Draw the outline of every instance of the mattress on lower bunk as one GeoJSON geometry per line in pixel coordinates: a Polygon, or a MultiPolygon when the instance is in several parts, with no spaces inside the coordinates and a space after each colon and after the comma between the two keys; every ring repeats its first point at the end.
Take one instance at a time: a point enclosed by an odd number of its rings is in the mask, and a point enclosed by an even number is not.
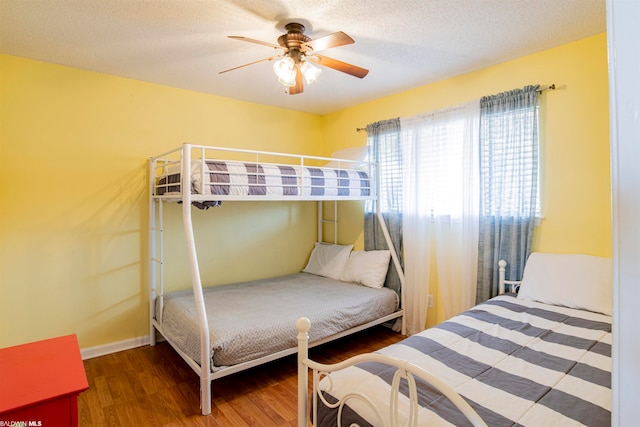
{"type": "MultiPolygon", "coordinates": [[[[388,288],[376,289],[306,273],[299,273],[280,277],[204,288],[204,297],[210,331],[210,342],[212,350],[212,370],[252,360],[297,346],[295,320],[304,315],[314,323],[314,330],[310,335],[310,341],[313,342],[390,314],[397,310],[399,304],[396,292],[388,288]]],[[[200,364],[200,342],[197,315],[192,290],[165,294],[162,318],[162,326],[164,335],[195,361],[200,364]]],[[[156,313],[159,312],[159,298],[156,302],[156,313]]]]}
{"type": "MultiPolygon", "coordinates": [[[[363,171],[351,169],[340,169],[291,165],[282,165],[211,160],[202,161],[193,160],[191,170],[191,188],[193,194],[231,196],[307,196],[330,197],[366,197],[371,195],[369,174],[363,171]]],[[[177,170],[158,180],[156,188],[156,195],[180,195],[181,173],[177,170]]]]}
{"type": "MultiPolygon", "coordinates": [[[[503,295],[488,301],[437,326],[378,351],[408,361],[430,372],[454,388],[478,413],[489,426],[557,426],[564,425],[609,426],[611,421],[611,317],[586,311],[521,300],[509,295],[503,295]]],[[[364,392],[373,399],[377,408],[389,408],[389,387],[394,369],[375,363],[366,363],[331,374],[332,386],[330,390],[326,378],[321,384],[328,401],[333,402],[350,392],[364,392]]],[[[450,401],[422,382],[419,386],[420,425],[466,426],[470,424],[450,401]]],[[[350,400],[341,425],[357,422],[361,426],[376,425],[369,409],[356,400],[350,400]]],[[[336,412],[320,405],[318,426],[336,426],[336,412]]],[[[405,386],[400,403],[401,414],[408,414],[405,386]]]]}

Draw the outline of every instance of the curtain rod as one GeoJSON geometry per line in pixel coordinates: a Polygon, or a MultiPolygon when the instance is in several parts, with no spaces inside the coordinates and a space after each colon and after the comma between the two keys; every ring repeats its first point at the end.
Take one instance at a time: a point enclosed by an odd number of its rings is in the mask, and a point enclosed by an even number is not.
{"type": "Polygon", "coordinates": [[[537,92],[540,94],[545,91],[550,90],[554,90],[556,89],[556,85],[554,84],[550,84],[552,85],[544,86],[540,87],[537,92]]]}
{"type": "MultiPolygon", "coordinates": [[[[556,85],[555,84],[551,84],[549,85],[540,87],[537,91],[539,94],[543,94],[541,93],[548,90],[554,90],[556,89],[556,85]]],[[[356,128],[356,131],[359,132],[366,131],[366,127],[364,128],[356,128]]]]}

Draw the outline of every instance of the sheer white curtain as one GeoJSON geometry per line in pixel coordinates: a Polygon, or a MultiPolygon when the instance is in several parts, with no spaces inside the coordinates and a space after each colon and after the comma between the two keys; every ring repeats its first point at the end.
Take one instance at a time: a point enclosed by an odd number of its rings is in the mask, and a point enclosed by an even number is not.
{"type": "Polygon", "coordinates": [[[445,318],[449,318],[474,305],[477,281],[479,187],[478,182],[478,154],[479,100],[452,108],[401,119],[401,143],[403,150],[404,185],[403,234],[405,271],[407,283],[407,325],[409,334],[417,333],[425,328],[432,259],[437,269],[437,277],[442,298],[445,318]]]}

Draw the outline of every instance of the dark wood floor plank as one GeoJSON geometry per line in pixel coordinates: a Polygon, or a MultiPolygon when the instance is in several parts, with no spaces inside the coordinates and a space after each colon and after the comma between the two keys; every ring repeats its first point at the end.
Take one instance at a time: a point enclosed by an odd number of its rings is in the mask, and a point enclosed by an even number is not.
{"type": "Polygon", "coordinates": [[[92,425],[107,426],[111,426],[122,425],[120,421],[119,413],[121,408],[111,405],[102,409],[103,414],[102,421],[97,421],[96,424],[90,424],[92,425]]]}
{"type": "MultiPolygon", "coordinates": [[[[152,347],[142,347],[83,361],[90,388],[78,398],[79,421],[81,427],[100,426],[187,426],[192,427],[297,426],[297,357],[293,355],[258,367],[212,381],[212,413],[208,416],[201,416],[199,393],[199,377],[166,342],[152,347]]],[[[310,354],[312,359],[325,363],[334,363],[356,354],[373,351],[405,338],[383,326],[375,328],[311,349],[310,354]]]]}
{"type": "Polygon", "coordinates": [[[93,382],[95,387],[90,387],[89,391],[93,389],[97,391],[97,395],[98,395],[101,407],[105,407],[109,406],[113,404],[113,400],[107,381],[106,377],[101,375],[101,376],[95,378],[93,382]]]}
{"type": "Polygon", "coordinates": [[[285,424],[285,419],[281,416],[276,407],[273,406],[274,402],[270,399],[265,399],[265,395],[260,389],[255,392],[251,393],[247,396],[250,401],[261,411],[266,421],[266,425],[281,425],[285,424]]]}

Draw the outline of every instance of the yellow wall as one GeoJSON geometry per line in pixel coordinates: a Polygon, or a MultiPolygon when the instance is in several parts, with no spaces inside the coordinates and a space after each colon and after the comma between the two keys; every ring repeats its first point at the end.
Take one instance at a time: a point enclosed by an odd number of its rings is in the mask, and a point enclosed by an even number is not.
{"type": "MultiPolygon", "coordinates": [[[[0,347],[76,332],[83,348],[148,335],[146,252],[147,230],[146,159],[186,142],[329,156],[336,149],[366,144],[366,135],[354,130],[371,122],[433,110],[524,85],[555,83],[560,89],[542,95],[543,210],[545,218],[535,235],[534,249],[549,252],[579,252],[611,256],[606,38],[604,34],[320,117],[8,56],[0,54],[0,347]],[[300,147],[301,134],[306,144],[300,147]]],[[[205,277],[214,277],[212,284],[294,272],[303,267],[315,237],[315,203],[266,203],[248,210],[242,201],[204,212],[195,211],[196,237],[205,277]]],[[[168,277],[179,287],[188,287],[187,261],[179,221],[179,206],[171,205],[167,212],[168,223],[176,226],[167,232],[168,277]]],[[[339,205],[340,242],[356,242],[356,247],[362,247],[362,206],[358,201],[339,205]]],[[[431,286],[437,302],[427,321],[433,324],[439,320],[437,287],[431,286]]]]}
{"type": "MultiPolygon", "coordinates": [[[[603,256],[612,256],[610,206],[608,92],[606,34],[601,34],[552,49],[356,106],[323,117],[323,137],[326,150],[331,151],[339,144],[348,148],[366,144],[366,134],[354,130],[376,121],[397,117],[405,117],[458,104],[484,96],[531,84],[545,85],[555,83],[558,89],[544,93],[541,98],[541,191],[544,220],[535,232],[533,251],[569,253],[577,252],[603,256]]],[[[438,290],[432,279],[430,292],[436,296],[436,310],[430,310],[428,324],[433,324],[443,319],[438,303],[438,290]]],[[[343,220],[354,225],[362,223],[361,213],[359,218],[353,216],[343,220]]]]}
{"type": "MultiPolygon", "coordinates": [[[[146,170],[147,158],[179,146],[182,142],[322,155],[319,116],[253,104],[4,55],[0,59],[0,347],[76,332],[82,348],[148,335],[148,300],[146,263],[148,211],[146,170]]],[[[301,270],[316,238],[315,203],[265,203],[258,212],[237,202],[204,212],[195,211],[194,222],[200,231],[196,237],[204,272],[216,282],[273,276],[301,270]]],[[[178,205],[170,205],[167,214],[173,231],[167,231],[168,256],[176,254],[167,268],[168,277],[178,279],[176,287],[190,286],[178,205]]]]}

